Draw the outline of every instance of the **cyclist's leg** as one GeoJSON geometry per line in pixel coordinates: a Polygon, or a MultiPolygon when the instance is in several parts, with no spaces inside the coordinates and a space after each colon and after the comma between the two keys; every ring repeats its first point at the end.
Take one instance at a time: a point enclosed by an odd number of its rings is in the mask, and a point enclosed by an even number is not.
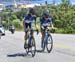
{"type": "Polygon", "coordinates": [[[25,34],[24,39],[26,43],[27,37],[27,32],[25,32],[25,34]]]}
{"type": "MultiPolygon", "coordinates": [[[[29,23],[29,28],[32,29],[31,23],[29,23]]],[[[33,32],[34,34],[33,30],[31,32],[33,37],[33,32]]]]}
{"type": "Polygon", "coordinates": [[[41,29],[42,38],[41,39],[41,48],[43,48],[43,42],[45,34],[43,29],[41,29]]]}
{"type": "MultiPolygon", "coordinates": [[[[31,47],[31,42],[30,39],[28,45],[29,43],[29,47],[31,47]]],[[[29,27],[31,30],[32,26],[31,28],[31,23],[29,23],[29,27]]],[[[32,29],[31,34],[33,37],[33,31],[32,29]]]]}
{"type": "Polygon", "coordinates": [[[27,33],[28,23],[25,23],[24,29],[25,31],[25,36],[24,37],[26,41],[27,38],[27,33]]]}
{"type": "Polygon", "coordinates": [[[26,44],[27,37],[27,33],[28,23],[25,23],[24,30],[25,30],[25,34],[24,38],[25,42],[24,44],[24,48],[27,48],[27,42],[26,44]]]}

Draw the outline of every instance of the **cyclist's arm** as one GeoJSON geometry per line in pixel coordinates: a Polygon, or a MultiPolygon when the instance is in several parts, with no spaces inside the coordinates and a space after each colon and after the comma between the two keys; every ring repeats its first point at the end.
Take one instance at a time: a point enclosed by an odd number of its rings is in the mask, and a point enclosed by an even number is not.
{"type": "Polygon", "coordinates": [[[49,18],[48,21],[47,29],[52,29],[53,28],[53,24],[51,18],[49,18]]]}
{"type": "Polygon", "coordinates": [[[28,15],[24,16],[23,26],[25,27],[25,20],[27,20],[27,16],[28,15]]]}
{"type": "Polygon", "coordinates": [[[24,16],[23,26],[25,23],[25,22],[29,20],[29,18],[28,14],[24,16]]]}
{"type": "Polygon", "coordinates": [[[35,23],[36,26],[36,20],[37,18],[35,14],[33,17],[33,19],[35,23]]]}
{"type": "Polygon", "coordinates": [[[53,27],[53,23],[51,17],[49,20],[50,27],[54,28],[53,27]]]}
{"type": "Polygon", "coordinates": [[[40,18],[40,28],[44,29],[43,25],[42,27],[43,21],[43,20],[44,19],[40,18]]]}

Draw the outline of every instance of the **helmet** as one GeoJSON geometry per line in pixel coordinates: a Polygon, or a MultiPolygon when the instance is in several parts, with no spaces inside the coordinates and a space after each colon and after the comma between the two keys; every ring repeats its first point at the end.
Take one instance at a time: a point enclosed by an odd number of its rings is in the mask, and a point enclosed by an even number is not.
{"type": "Polygon", "coordinates": [[[48,18],[49,17],[49,13],[48,12],[44,12],[43,15],[44,17],[48,18]]]}
{"type": "Polygon", "coordinates": [[[30,8],[29,11],[30,14],[31,12],[34,16],[35,13],[35,10],[32,8],[30,8]]]}

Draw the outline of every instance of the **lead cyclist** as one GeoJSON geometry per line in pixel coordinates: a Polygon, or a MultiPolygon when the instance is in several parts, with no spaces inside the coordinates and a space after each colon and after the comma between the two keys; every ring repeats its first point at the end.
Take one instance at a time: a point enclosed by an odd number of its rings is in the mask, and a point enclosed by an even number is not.
{"type": "Polygon", "coordinates": [[[41,42],[41,48],[43,48],[43,40],[45,35],[44,30],[46,28],[53,28],[53,25],[52,20],[49,16],[49,13],[48,12],[44,12],[42,18],[40,20],[41,25],[40,23],[41,27],[40,25],[41,29],[41,33],[42,35],[41,42]],[[48,25],[49,25],[49,26],[48,27],[48,25]]]}

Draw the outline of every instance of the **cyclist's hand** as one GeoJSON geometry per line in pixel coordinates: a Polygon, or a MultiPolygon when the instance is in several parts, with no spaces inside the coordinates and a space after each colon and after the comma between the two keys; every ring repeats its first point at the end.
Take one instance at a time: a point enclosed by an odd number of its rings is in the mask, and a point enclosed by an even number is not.
{"type": "Polygon", "coordinates": [[[52,29],[52,27],[47,27],[48,30],[52,29]]]}
{"type": "Polygon", "coordinates": [[[41,26],[42,29],[45,29],[43,28],[45,27],[41,26]]]}

